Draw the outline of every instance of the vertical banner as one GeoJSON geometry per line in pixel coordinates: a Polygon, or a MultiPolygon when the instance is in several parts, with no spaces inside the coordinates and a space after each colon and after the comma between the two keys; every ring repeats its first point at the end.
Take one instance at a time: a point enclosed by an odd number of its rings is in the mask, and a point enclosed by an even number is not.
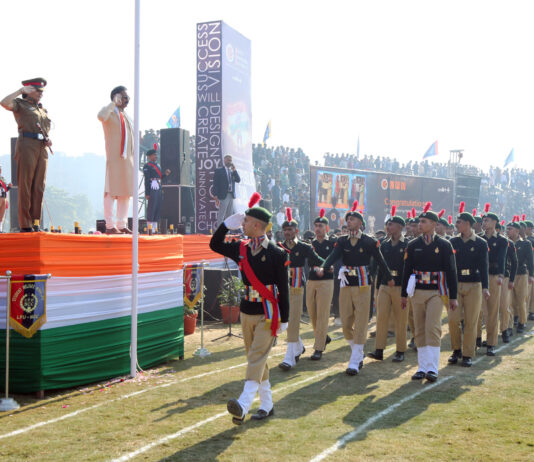
{"type": "Polygon", "coordinates": [[[223,136],[222,141],[223,155],[231,155],[241,179],[240,183],[236,184],[236,199],[233,204],[236,212],[246,210],[248,201],[256,187],[252,159],[252,123],[251,100],[251,41],[223,22],[222,27],[223,33],[222,37],[223,93],[223,136]]]}
{"type": "Polygon", "coordinates": [[[213,174],[216,168],[222,166],[222,21],[217,21],[197,24],[196,36],[197,42],[197,94],[196,127],[196,197],[195,203],[197,232],[207,234],[216,228],[217,210],[213,193],[213,174]]]}
{"type": "Polygon", "coordinates": [[[46,321],[46,287],[47,275],[14,275],[11,280],[10,317],[9,323],[12,328],[26,338],[31,338],[46,321]]]}

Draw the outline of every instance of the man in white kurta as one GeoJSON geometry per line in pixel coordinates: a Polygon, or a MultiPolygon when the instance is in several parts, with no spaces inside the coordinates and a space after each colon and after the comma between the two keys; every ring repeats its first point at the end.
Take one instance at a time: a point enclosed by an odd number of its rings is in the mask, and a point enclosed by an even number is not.
{"type": "Polygon", "coordinates": [[[111,103],[100,110],[97,117],[102,123],[104,131],[106,154],[106,172],[104,198],[104,216],[106,223],[106,234],[132,234],[127,225],[130,198],[133,194],[133,123],[124,111],[130,100],[125,87],[120,86],[113,89],[111,93],[111,103]],[[115,200],[117,204],[116,219],[113,219],[113,210],[115,200]]]}

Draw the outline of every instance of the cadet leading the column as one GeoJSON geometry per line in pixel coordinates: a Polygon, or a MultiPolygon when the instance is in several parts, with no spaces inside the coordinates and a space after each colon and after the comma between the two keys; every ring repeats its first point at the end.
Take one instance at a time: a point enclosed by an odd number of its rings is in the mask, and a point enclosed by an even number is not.
{"type": "Polygon", "coordinates": [[[457,309],[457,282],[456,265],[453,250],[449,241],[438,236],[435,232],[435,226],[439,219],[437,214],[430,210],[432,204],[428,201],[419,217],[419,227],[422,234],[408,244],[403,275],[402,294],[402,306],[406,308],[408,301],[406,297],[410,296],[414,314],[415,332],[415,341],[417,346],[418,360],[418,371],[412,376],[412,380],[420,380],[425,378],[431,382],[435,382],[438,377],[441,339],[441,316],[444,304],[448,305],[451,310],[457,309]]]}
{"type": "Polygon", "coordinates": [[[311,268],[317,268],[311,271],[316,271],[324,261],[322,258],[317,255],[311,245],[298,239],[298,223],[293,219],[291,208],[286,208],[286,220],[282,225],[285,241],[277,244],[289,254],[289,277],[290,293],[289,300],[290,304],[289,317],[289,322],[287,332],[287,348],[285,357],[283,362],[278,365],[282,370],[287,371],[294,367],[305,350],[304,345],[300,336],[300,326],[303,303],[304,288],[306,283],[304,268],[306,260],[311,268]]]}
{"type": "Polygon", "coordinates": [[[330,268],[337,260],[341,260],[343,265],[340,269],[338,274],[341,284],[339,299],[343,333],[351,348],[351,354],[346,373],[352,376],[357,375],[363,365],[364,347],[367,337],[371,291],[369,272],[370,257],[374,257],[384,275],[389,287],[393,287],[395,282],[380,250],[380,244],[376,239],[362,232],[363,216],[357,209],[359,201],[354,201],[352,208],[344,216],[350,233],[339,237],[333,251],[323,264],[323,268],[330,268]]]}
{"type": "Polygon", "coordinates": [[[261,420],[273,415],[274,410],[269,379],[268,356],[276,336],[287,328],[289,309],[288,275],[286,266],[287,254],[266,238],[265,232],[272,216],[266,209],[255,206],[261,198],[258,193],[254,193],[249,203],[249,208],[244,214],[238,213],[227,218],[220,225],[212,237],[210,247],[213,251],[232,259],[239,264],[243,281],[245,285],[245,296],[240,305],[240,315],[247,360],[246,379],[243,391],[238,399],[230,399],[227,404],[228,411],[233,417],[232,422],[237,425],[242,424],[258,391],[260,396],[260,409],[251,417],[256,420],[261,420]],[[248,239],[225,243],[225,236],[229,230],[241,228],[248,239]]]}

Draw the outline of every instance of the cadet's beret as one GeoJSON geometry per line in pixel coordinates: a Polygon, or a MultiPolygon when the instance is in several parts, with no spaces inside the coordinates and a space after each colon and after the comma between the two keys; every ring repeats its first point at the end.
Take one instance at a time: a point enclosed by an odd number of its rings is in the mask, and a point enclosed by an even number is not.
{"type": "Polygon", "coordinates": [[[423,212],[419,215],[419,219],[424,218],[437,222],[439,221],[439,219],[438,214],[430,210],[432,204],[431,202],[427,202],[424,207],[423,212]]]}
{"type": "Polygon", "coordinates": [[[534,228],[534,222],[533,222],[530,220],[525,220],[524,222],[526,226],[526,227],[530,228],[534,228]]]}
{"type": "MultiPolygon", "coordinates": [[[[484,218],[488,218],[496,221],[499,222],[499,218],[495,213],[491,212],[490,211],[491,204],[490,203],[486,203],[484,209],[484,214],[483,216],[484,218]]],[[[477,218],[479,217],[475,217],[475,219],[477,218]]]]}
{"type": "Polygon", "coordinates": [[[329,223],[328,217],[327,219],[325,216],[325,210],[326,209],[322,208],[319,213],[319,217],[317,217],[314,221],[314,223],[320,223],[328,225],[329,223]]]}
{"type": "Polygon", "coordinates": [[[21,82],[23,86],[32,86],[36,88],[38,90],[42,91],[47,84],[47,80],[41,77],[25,80],[21,82]]]}
{"type": "Polygon", "coordinates": [[[358,206],[358,202],[359,201],[355,200],[350,210],[346,212],[345,217],[345,221],[346,221],[348,217],[353,216],[360,219],[363,223],[364,221],[364,219],[361,213],[356,210],[358,206]]]}
{"type": "Polygon", "coordinates": [[[295,229],[298,225],[297,221],[292,217],[292,210],[289,206],[286,209],[286,221],[283,222],[282,227],[282,228],[289,227],[295,227],[295,229]]]}
{"type": "Polygon", "coordinates": [[[265,223],[269,223],[273,215],[266,209],[262,207],[254,207],[261,199],[261,195],[255,191],[251,197],[248,204],[249,208],[245,211],[245,215],[255,218],[265,223]]]}
{"type": "Polygon", "coordinates": [[[392,222],[397,223],[403,226],[405,226],[406,222],[405,221],[402,217],[396,215],[396,205],[394,205],[391,207],[390,218],[386,221],[388,222],[392,222]]]}

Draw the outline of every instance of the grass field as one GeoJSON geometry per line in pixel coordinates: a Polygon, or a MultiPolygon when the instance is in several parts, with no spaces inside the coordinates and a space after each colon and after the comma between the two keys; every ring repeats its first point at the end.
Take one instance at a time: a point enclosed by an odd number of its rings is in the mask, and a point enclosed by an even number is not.
{"type": "MultiPolygon", "coordinates": [[[[248,421],[241,427],[234,426],[226,410],[226,401],[241,392],[245,368],[244,350],[240,339],[209,340],[225,333],[222,328],[209,328],[206,333],[209,357],[203,359],[192,356],[199,343],[199,334],[186,338],[186,358],[145,371],[134,379],[126,378],[46,395],[46,399],[38,401],[29,395],[16,395],[21,410],[0,414],[0,461],[94,461],[117,460],[180,461],[271,461],[276,460],[409,461],[525,461],[534,459],[534,335],[531,322],[526,335],[512,337],[512,343],[500,347],[496,357],[478,356],[470,369],[447,365],[449,342],[445,322],[439,381],[434,384],[411,382],[410,377],[416,370],[416,354],[409,350],[403,363],[391,363],[395,345],[388,346],[383,363],[367,359],[360,375],[351,378],[344,373],[350,349],[341,337],[341,330],[331,327],[329,334],[335,338],[320,362],[310,362],[312,334],[308,325],[302,325],[305,343],[309,348],[294,370],[284,373],[276,367],[285,354],[285,333],[271,353],[270,360],[275,416],[263,422],[248,421]]],[[[374,350],[374,339],[369,339],[365,351],[374,350]]]]}

